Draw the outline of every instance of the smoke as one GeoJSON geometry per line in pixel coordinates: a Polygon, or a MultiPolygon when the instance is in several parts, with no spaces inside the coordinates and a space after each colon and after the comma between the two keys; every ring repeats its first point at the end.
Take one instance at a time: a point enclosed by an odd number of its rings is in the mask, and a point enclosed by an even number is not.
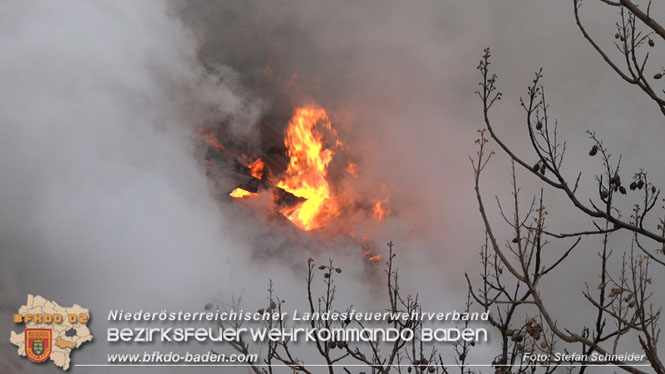
{"type": "MultiPolygon", "coordinates": [[[[391,207],[395,216],[374,236],[378,244],[393,240],[412,262],[455,264],[440,270],[418,274],[436,274],[437,281],[427,275],[420,286],[444,280],[453,294],[463,289],[463,272],[477,264],[477,252],[483,237],[473,193],[469,155],[473,155],[476,130],[483,127],[480,103],[474,94],[480,75],[474,70],[486,45],[494,50],[493,68],[499,73],[499,86],[505,98],[495,111],[496,125],[510,145],[528,157],[528,141],[522,130],[523,117],[518,99],[539,67],[545,66],[545,79],[553,112],[560,120],[562,131],[570,141],[570,159],[587,170],[596,165],[579,160],[587,152],[585,129],[622,132],[618,124],[630,117],[647,128],[656,111],[641,104],[615,111],[608,103],[619,102],[630,92],[597,57],[575,28],[571,4],[507,2],[496,4],[485,1],[407,3],[378,1],[325,3],[301,1],[272,2],[260,0],[224,3],[184,2],[180,11],[185,23],[193,29],[201,46],[199,57],[206,63],[223,61],[237,69],[244,84],[256,88],[271,106],[282,108],[281,101],[287,95],[291,104],[310,98],[326,109],[359,163],[359,175],[378,183],[365,183],[369,192],[380,183],[387,183],[391,191],[391,207]],[[598,115],[590,119],[591,110],[598,115]]],[[[488,199],[494,193],[508,192],[508,164],[500,158],[486,175],[488,199]]],[[[614,12],[584,13],[598,34],[612,32],[614,12]]],[[[628,152],[627,143],[607,141],[621,153],[628,152]]],[[[548,194],[552,205],[566,202],[548,194]]],[[[526,179],[527,186],[537,187],[536,182],[526,179]]]]}
{"type": "MultiPolygon", "coordinates": [[[[105,312],[115,307],[129,310],[177,307],[196,310],[219,292],[240,286],[248,277],[239,272],[237,281],[230,279],[229,267],[250,268],[242,263],[247,245],[226,231],[229,224],[211,193],[193,142],[194,128],[211,118],[225,118],[233,122],[239,137],[249,134],[264,104],[241,88],[232,70],[219,64],[205,69],[197,59],[197,42],[163,1],[103,3],[80,1],[64,5],[45,2],[3,3],[0,7],[0,62],[0,109],[0,169],[2,184],[0,191],[0,223],[2,320],[7,322],[28,293],[38,294],[66,306],[77,303],[93,311],[92,331],[97,333],[96,342],[82,349],[87,353],[74,359],[79,363],[105,363],[105,312]]],[[[15,348],[8,343],[10,324],[4,323],[0,329],[3,362],[16,364],[15,348]]],[[[35,368],[20,362],[26,373],[35,368]]],[[[87,372],[76,367],[71,372],[87,372]]],[[[6,369],[19,373],[19,367],[6,369]]]]}
{"type": "MultiPolygon", "coordinates": [[[[186,24],[193,28],[201,45],[200,57],[204,61],[225,61],[237,69],[248,85],[262,89],[262,96],[273,102],[288,95],[293,102],[304,96],[324,106],[359,160],[359,175],[389,184],[393,215],[374,236],[377,243],[396,241],[402,271],[410,277],[406,288],[419,291],[427,309],[459,307],[466,291],[463,272],[478,273],[478,252],[483,240],[483,228],[478,214],[468,156],[475,154],[476,129],[484,127],[480,102],[474,94],[480,75],[475,69],[485,46],[493,49],[493,70],[499,74],[499,88],[505,95],[492,114],[498,132],[520,156],[535,159],[524,130],[524,115],[518,99],[525,94],[535,71],[542,67],[551,112],[558,120],[561,134],[568,142],[567,167],[573,179],[580,170],[584,177],[580,191],[586,196],[594,196],[593,176],[599,169],[598,160],[586,157],[590,144],[585,130],[597,131],[615,155],[625,154],[623,170],[629,175],[643,166],[660,182],[664,177],[652,153],[658,149],[662,120],[656,106],[647,100],[628,99],[641,94],[621,81],[584,40],[575,24],[571,2],[426,1],[415,4],[396,1],[331,2],[285,1],[275,2],[258,0],[226,3],[186,2],[180,11],[186,24]]],[[[568,264],[565,280],[558,276],[543,283],[550,294],[547,301],[560,319],[577,326],[584,321],[570,305],[586,304],[578,292],[561,294],[562,282],[574,290],[580,290],[586,282],[596,284],[598,242],[587,238],[568,264]]],[[[576,212],[564,196],[546,188],[545,203],[551,213],[548,227],[557,233],[591,227],[588,218],[576,212]]],[[[484,177],[483,190],[487,204],[495,209],[493,195],[509,198],[510,165],[500,151],[484,177]]],[[[582,13],[590,31],[612,50],[615,10],[585,4],[582,13]]],[[[519,172],[524,207],[539,190],[539,182],[519,172]]],[[[628,249],[631,238],[617,234],[615,248],[628,249]]],[[[552,258],[563,251],[564,244],[549,247],[552,258]]],[[[507,226],[498,233],[503,241],[513,235],[507,226]]],[[[625,202],[624,212],[629,211],[631,202],[625,202]]],[[[367,183],[368,191],[379,184],[367,183]]],[[[503,220],[495,214],[497,225],[503,220]]]]}
{"type": "MultiPolygon", "coordinates": [[[[570,4],[558,2],[425,1],[417,4],[379,1],[351,2],[264,1],[254,0],[239,2],[69,2],[67,7],[48,3],[3,3],[0,7],[0,110],[0,244],[4,258],[0,264],[0,288],[5,322],[29,292],[69,305],[78,303],[92,310],[195,307],[215,298],[228,301],[230,293],[251,294],[250,307],[261,304],[265,281],[272,277],[288,301],[300,298],[303,248],[320,257],[338,256],[351,285],[342,302],[371,304],[370,287],[357,287],[363,269],[350,248],[316,252],[321,241],[274,229],[270,221],[243,208],[219,202],[195,146],[194,129],[212,121],[229,122],[235,140],[260,147],[260,118],[282,118],[296,103],[314,101],[327,110],[366,179],[389,187],[394,216],[374,233],[375,243],[396,242],[402,271],[410,279],[404,288],[422,294],[427,310],[461,309],[464,292],[463,272],[475,269],[482,237],[467,156],[472,154],[476,130],[482,127],[480,105],[473,93],[479,75],[474,71],[484,46],[491,45],[505,100],[495,113],[502,133],[518,151],[528,152],[525,140],[518,135],[522,117],[517,100],[538,67],[544,66],[551,101],[570,140],[571,158],[577,162],[586,152],[585,128],[611,133],[608,143],[622,153],[658,143],[658,114],[652,106],[625,100],[636,93],[619,81],[588,47],[574,28],[570,4]],[[274,259],[275,247],[286,258],[274,259]]],[[[487,197],[508,191],[508,164],[500,161],[487,175],[487,197]]],[[[100,336],[76,361],[104,362],[107,349],[100,336]]],[[[587,252],[568,281],[578,284],[588,278],[584,268],[595,260],[587,252]]],[[[611,30],[612,14],[588,14],[597,30],[611,30]]],[[[634,163],[657,173],[657,160],[644,157],[634,163]]],[[[93,316],[93,331],[104,331],[105,315],[93,316]]],[[[555,224],[574,226],[586,220],[580,217],[555,224]]],[[[585,171],[591,170],[591,160],[577,163],[585,171]]],[[[0,324],[0,337],[9,335],[7,324],[0,324]]],[[[566,201],[552,196],[552,206],[566,201]]],[[[2,351],[12,351],[4,339],[2,351]]],[[[532,192],[538,184],[526,181],[532,192]]]]}

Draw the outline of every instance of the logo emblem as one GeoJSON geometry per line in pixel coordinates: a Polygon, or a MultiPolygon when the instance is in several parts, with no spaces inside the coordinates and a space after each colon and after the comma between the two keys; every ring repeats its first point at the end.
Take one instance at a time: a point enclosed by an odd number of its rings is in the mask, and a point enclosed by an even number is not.
{"type": "Polygon", "coordinates": [[[27,328],[24,332],[26,356],[33,362],[45,362],[49,357],[52,350],[52,329],[31,329],[27,328]]]}

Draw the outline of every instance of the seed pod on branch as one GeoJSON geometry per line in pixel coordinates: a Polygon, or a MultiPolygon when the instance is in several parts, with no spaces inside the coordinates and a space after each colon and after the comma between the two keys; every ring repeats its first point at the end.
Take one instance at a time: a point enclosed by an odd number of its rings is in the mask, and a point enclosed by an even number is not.
{"type": "Polygon", "coordinates": [[[535,163],[532,169],[534,173],[538,172],[540,168],[540,162],[535,163]]]}
{"type": "Polygon", "coordinates": [[[594,156],[596,155],[598,151],[598,147],[597,145],[593,145],[589,153],[590,156],[594,156]]]}

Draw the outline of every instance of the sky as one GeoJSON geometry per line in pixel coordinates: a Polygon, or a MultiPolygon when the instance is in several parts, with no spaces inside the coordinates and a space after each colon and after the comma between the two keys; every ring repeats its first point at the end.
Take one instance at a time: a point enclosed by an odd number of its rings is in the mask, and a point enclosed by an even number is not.
{"type": "MultiPolygon", "coordinates": [[[[368,306],[376,300],[376,286],[350,247],[341,248],[280,229],[250,210],[215,198],[218,192],[206,173],[193,131],[204,122],[221,118],[232,123],[236,138],[258,146],[257,125],[287,98],[291,101],[313,101],[325,108],[358,161],[363,178],[388,186],[393,216],[375,231],[373,239],[377,246],[394,241],[408,290],[422,294],[427,309],[461,308],[465,296],[463,272],[476,273],[483,232],[473,192],[472,170],[467,157],[475,152],[473,141],[483,124],[480,102],[474,94],[480,75],[475,69],[485,47],[491,47],[503,100],[492,114],[497,130],[517,152],[531,158],[519,102],[538,67],[544,67],[544,84],[563,135],[569,140],[569,175],[584,171],[583,188],[589,189],[599,162],[586,156],[590,143],[584,131],[595,130],[622,160],[627,175],[644,167],[655,181],[664,181],[661,165],[662,117],[657,107],[619,79],[590,47],[574,24],[571,1],[423,1],[416,4],[397,1],[247,1],[238,2],[172,1],[132,2],[7,2],[0,5],[0,157],[0,290],[3,320],[7,320],[29,293],[38,294],[64,305],[79,304],[97,312],[91,322],[98,341],[73,355],[77,363],[103,362],[108,345],[104,343],[105,311],[112,309],[199,308],[210,301],[223,302],[241,294],[251,308],[262,305],[269,278],[295,305],[302,296],[304,261],[313,253],[317,261],[332,257],[346,268],[340,301],[368,306]],[[269,66],[271,79],[261,78],[269,66]]],[[[585,282],[596,282],[587,270],[594,265],[598,242],[585,241],[564,276],[542,286],[558,290],[561,281],[579,291],[585,282]]],[[[590,224],[557,194],[546,190],[553,232],[590,224]]],[[[484,179],[483,190],[493,209],[493,195],[509,198],[509,163],[500,151],[484,179]]],[[[584,13],[591,31],[611,47],[615,12],[585,4],[584,13]]],[[[581,323],[566,306],[582,297],[579,292],[551,297],[562,319],[581,323]]],[[[13,364],[12,372],[30,372],[32,366],[18,361],[4,338],[2,360],[13,364]]],[[[525,197],[538,192],[539,184],[521,172],[525,197]]],[[[623,249],[629,241],[619,235],[616,246],[623,249]]],[[[1,325],[0,336],[9,336],[10,325],[1,325]]],[[[73,368],[71,373],[86,373],[84,368],[73,368]]]]}

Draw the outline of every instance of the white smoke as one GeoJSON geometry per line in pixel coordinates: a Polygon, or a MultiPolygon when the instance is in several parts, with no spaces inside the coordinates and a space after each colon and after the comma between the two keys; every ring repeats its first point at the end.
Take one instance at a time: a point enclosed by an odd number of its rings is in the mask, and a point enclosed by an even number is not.
{"type": "MultiPolygon", "coordinates": [[[[229,267],[238,265],[247,251],[242,242],[225,233],[227,222],[208,189],[208,182],[193,145],[194,128],[213,118],[232,119],[241,133],[248,133],[260,112],[262,103],[238,87],[231,69],[221,66],[206,70],[198,61],[196,41],[164,2],[102,2],[74,1],[65,3],[39,2],[3,2],[0,6],[0,166],[0,208],[1,288],[4,321],[10,321],[15,308],[23,304],[27,293],[38,294],[66,306],[76,303],[92,310],[92,330],[100,335],[74,361],[80,363],[105,363],[105,314],[110,308],[151,309],[173,306],[197,309],[219,290],[229,289],[229,267]]],[[[18,360],[8,342],[10,325],[1,323],[2,361],[15,364],[18,360]]],[[[72,373],[85,371],[74,367],[72,373]]]]}
{"type": "MultiPolygon", "coordinates": [[[[626,106],[625,97],[633,94],[599,60],[574,29],[569,5],[558,2],[496,4],[485,0],[462,2],[425,2],[415,6],[403,2],[317,3],[296,1],[188,2],[175,8],[163,1],[72,2],[4,2],[0,4],[0,221],[2,320],[6,321],[28,293],[36,293],[65,305],[77,303],[93,310],[93,331],[104,332],[105,311],[111,308],[195,307],[216,296],[227,301],[231,290],[252,294],[250,304],[261,302],[266,279],[279,273],[278,291],[291,302],[302,286],[302,268],[297,268],[298,280],[284,270],[284,264],[263,267],[245,257],[261,243],[279,247],[289,239],[248,222],[242,208],[221,206],[212,196],[191,136],[195,127],[220,118],[231,122],[236,137],[256,141],[254,127],[270,98],[256,98],[244,83],[270,62],[285,80],[297,72],[306,90],[339,117],[347,114],[351,122],[339,124],[368,174],[391,182],[396,192],[393,209],[403,221],[419,223],[409,228],[394,220],[378,232],[377,241],[395,240],[404,265],[405,289],[421,291],[429,310],[459,309],[464,292],[463,271],[474,269],[482,234],[472,191],[467,155],[471,153],[476,129],[482,127],[478,102],[473,94],[477,77],[474,68],[485,45],[492,45],[506,103],[496,113],[503,120],[501,130],[521,152],[526,150],[512,125],[521,122],[517,99],[532,77],[530,72],[544,64],[554,104],[571,138],[571,159],[579,159],[586,127],[618,132],[611,144],[628,153],[643,143],[621,135],[637,133],[655,148],[662,130],[652,106],[626,106]],[[575,125],[589,118],[588,112],[600,113],[579,128],[575,125]],[[638,130],[621,128],[630,119],[638,130]]],[[[100,335],[75,361],[79,363],[104,362],[108,348],[100,335]]],[[[348,303],[373,302],[354,277],[343,288],[354,291],[340,298],[348,303]]],[[[506,164],[488,177],[487,194],[506,192],[506,164]]],[[[6,341],[10,327],[0,322],[3,362],[18,362],[6,341]]],[[[578,263],[577,286],[587,279],[586,262],[595,260],[588,254],[578,263]]],[[[349,276],[362,267],[353,263],[343,266],[349,276]]],[[[655,167],[660,157],[635,161],[655,167]]],[[[11,368],[11,372],[31,372],[32,366],[11,368]]]]}

